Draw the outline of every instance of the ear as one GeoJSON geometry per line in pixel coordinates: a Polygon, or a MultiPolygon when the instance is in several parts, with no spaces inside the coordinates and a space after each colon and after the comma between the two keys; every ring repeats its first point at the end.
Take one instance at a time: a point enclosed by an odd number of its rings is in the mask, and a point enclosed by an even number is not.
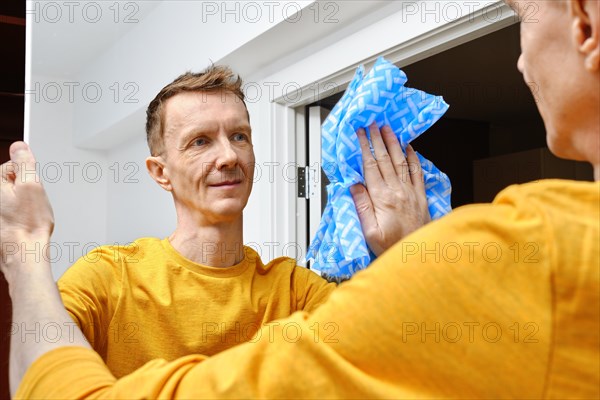
{"type": "Polygon", "coordinates": [[[164,190],[168,191],[172,191],[172,186],[169,178],[168,173],[164,159],[160,156],[151,156],[146,159],[146,166],[149,173],[153,180],[159,184],[164,190]]]}
{"type": "Polygon", "coordinates": [[[599,45],[600,39],[599,2],[594,0],[570,0],[570,13],[573,18],[572,33],[572,37],[579,52],[583,55],[585,62],[585,68],[591,72],[596,72],[600,71],[600,49],[599,45]]]}

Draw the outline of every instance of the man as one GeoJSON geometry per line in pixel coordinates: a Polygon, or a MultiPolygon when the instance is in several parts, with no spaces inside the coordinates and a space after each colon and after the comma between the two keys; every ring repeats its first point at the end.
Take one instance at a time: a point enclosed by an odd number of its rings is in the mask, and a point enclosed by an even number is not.
{"type": "Polygon", "coordinates": [[[177,215],[177,228],[167,239],[140,238],[128,246],[104,246],[83,257],[66,272],[58,283],[64,305],[92,346],[103,358],[114,375],[121,378],[154,358],[173,360],[188,354],[214,355],[234,345],[251,339],[263,323],[291,315],[296,310],[312,311],[325,300],[334,287],[308,269],[297,267],[291,258],[278,258],[264,265],[256,251],[243,245],[243,211],[252,189],[255,160],[252,143],[252,132],[241,86],[242,82],[227,67],[213,66],[200,74],[186,73],[162,89],[147,110],[147,139],[151,154],[145,162],[150,175],[162,188],[172,194],[177,215]]]}
{"type": "MultiPolygon", "coordinates": [[[[169,363],[157,359],[130,375],[117,381],[80,336],[55,343],[17,344],[10,358],[13,389],[23,376],[18,397],[146,398],[271,397],[504,398],[598,398],[600,394],[600,322],[600,184],[556,180],[511,187],[499,195],[493,204],[464,207],[404,238],[367,269],[340,287],[311,315],[301,311],[282,321],[273,329],[262,328],[260,340],[235,347],[208,359],[192,355],[169,363]],[[324,330],[325,324],[334,321],[337,328],[333,338],[324,330]],[[299,335],[286,337],[286,327],[297,326],[299,335]]],[[[536,81],[539,108],[546,124],[549,147],[558,155],[593,163],[596,181],[600,179],[600,9],[596,0],[532,1],[538,10],[537,23],[522,24],[522,54],[518,65],[528,81],[536,81]]],[[[10,259],[1,264],[13,299],[13,316],[19,321],[37,321],[43,316],[52,321],[68,320],[49,277],[49,266],[10,259]]],[[[21,182],[16,174],[2,188],[9,202],[2,205],[3,239],[10,233],[28,241],[48,240],[52,212],[40,186],[34,182],[21,182]],[[17,207],[35,212],[25,215],[14,212],[17,207]]],[[[364,133],[360,133],[361,146],[370,178],[379,175],[396,159],[396,150],[387,146],[388,158],[374,142],[376,160],[372,158],[364,133]]],[[[365,225],[377,224],[377,197],[369,198],[361,187],[355,192],[355,202],[372,201],[373,208],[360,207],[365,225]]],[[[13,148],[13,160],[32,163],[33,157],[21,143],[13,148]]]]}

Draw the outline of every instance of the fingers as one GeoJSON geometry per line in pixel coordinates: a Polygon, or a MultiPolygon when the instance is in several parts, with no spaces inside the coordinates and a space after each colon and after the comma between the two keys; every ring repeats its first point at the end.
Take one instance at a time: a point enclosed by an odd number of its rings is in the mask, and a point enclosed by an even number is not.
{"type": "Polygon", "coordinates": [[[399,141],[392,129],[388,126],[384,126],[382,129],[382,135],[394,169],[395,177],[404,183],[410,183],[409,165],[400,145],[399,141]]]}
{"type": "Polygon", "coordinates": [[[377,162],[374,158],[371,152],[369,141],[367,138],[365,130],[361,128],[357,130],[357,137],[358,137],[361,149],[363,161],[364,177],[367,184],[371,183],[380,182],[382,178],[377,162]]]}
{"type": "Polygon", "coordinates": [[[375,154],[376,164],[380,172],[380,177],[390,188],[397,189],[401,183],[410,184],[411,180],[408,162],[402,150],[398,139],[390,126],[383,126],[380,131],[374,122],[369,128],[371,140],[375,154]]]}
{"type": "Polygon", "coordinates": [[[378,224],[374,207],[367,189],[362,184],[358,184],[352,186],[349,188],[353,198],[363,232],[368,243],[369,243],[373,232],[377,231],[378,224]]]}
{"type": "Polygon", "coordinates": [[[407,157],[411,182],[415,190],[415,194],[418,202],[423,212],[423,221],[430,221],[430,217],[427,198],[425,189],[424,176],[423,170],[418,156],[410,144],[407,147],[407,157]]]}
{"type": "Polygon", "coordinates": [[[394,152],[398,163],[402,163],[398,158],[398,150],[401,154],[402,152],[398,146],[397,150],[393,145],[393,141],[397,141],[393,132],[388,126],[383,127],[381,132],[376,124],[374,122],[369,128],[371,140],[373,147],[378,168],[384,181],[392,187],[396,187],[398,180],[395,168],[392,161],[390,150],[394,152]]]}
{"type": "Polygon", "coordinates": [[[420,162],[418,157],[411,145],[407,146],[406,153],[406,157],[402,150],[398,139],[390,126],[384,126],[380,131],[374,122],[369,128],[371,140],[376,158],[374,158],[369,145],[369,141],[363,128],[357,131],[363,157],[365,179],[367,186],[384,182],[390,187],[398,190],[400,182],[406,184],[412,184],[420,197],[426,201],[424,182],[424,178],[420,162]]]}
{"type": "Polygon", "coordinates": [[[18,184],[28,182],[40,182],[36,172],[36,161],[28,145],[23,142],[14,142],[10,147],[9,153],[12,161],[16,167],[15,174],[15,184],[18,184]]]}

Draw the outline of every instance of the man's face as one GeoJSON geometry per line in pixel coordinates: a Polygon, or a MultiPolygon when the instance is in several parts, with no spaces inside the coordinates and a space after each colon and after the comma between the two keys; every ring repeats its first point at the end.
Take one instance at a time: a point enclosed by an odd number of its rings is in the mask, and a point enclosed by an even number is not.
{"type": "Polygon", "coordinates": [[[241,100],[231,92],[184,92],[173,97],[165,103],[164,116],[165,175],[168,179],[177,207],[182,207],[195,218],[200,218],[203,223],[211,223],[228,222],[240,217],[249,197],[252,188],[255,160],[247,111],[241,100]]]}
{"type": "Polygon", "coordinates": [[[573,50],[569,42],[572,29],[567,5],[563,0],[527,1],[506,0],[506,3],[518,13],[521,19],[521,55],[518,62],[518,68],[532,92],[538,108],[546,126],[548,147],[556,154],[563,157],[576,158],[576,154],[570,152],[573,147],[571,131],[574,115],[573,110],[578,110],[577,103],[582,100],[580,83],[578,79],[579,74],[577,60],[572,54],[573,50]]]}

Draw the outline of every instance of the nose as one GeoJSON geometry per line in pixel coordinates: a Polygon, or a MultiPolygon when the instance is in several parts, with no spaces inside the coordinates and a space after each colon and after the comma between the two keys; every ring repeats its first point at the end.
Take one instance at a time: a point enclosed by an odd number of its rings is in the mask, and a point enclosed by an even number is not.
{"type": "Polygon", "coordinates": [[[238,162],[238,155],[234,148],[229,140],[225,139],[219,141],[219,146],[217,150],[218,152],[217,156],[216,163],[217,170],[228,169],[237,166],[238,162]]]}
{"type": "Polygon", "coordinates": [[[517,67],[519,71],[523,74],[524,72],[524,64],[523,55],[522,53],[519,57],[517,64],[517,67]]]}

